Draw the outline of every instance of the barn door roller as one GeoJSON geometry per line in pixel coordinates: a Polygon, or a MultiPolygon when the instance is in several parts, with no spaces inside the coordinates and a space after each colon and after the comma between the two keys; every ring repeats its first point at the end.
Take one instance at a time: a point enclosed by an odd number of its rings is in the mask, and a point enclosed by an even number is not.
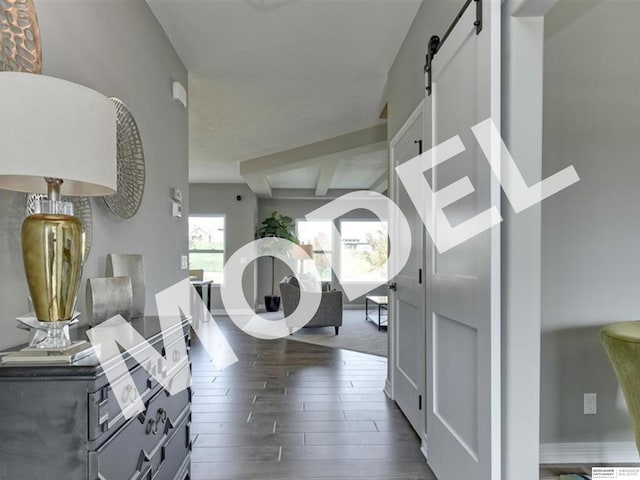
{"type": "Polygon", "coordinates": [[[424,71],[427,76],[427,84],[426,89],[429,96],[432,92],[432,63],[433,59],[447,39],[469,7],[475,2],[476,8],[476,20],[474,23],[477,36],[482,30],[482,19],[483,13],[482,4],[483,0],[467,0],[462,8],[446,32],[442,39],[438,36],[432,36],[428,43],[425,66],[424,67],[424,71]]]}

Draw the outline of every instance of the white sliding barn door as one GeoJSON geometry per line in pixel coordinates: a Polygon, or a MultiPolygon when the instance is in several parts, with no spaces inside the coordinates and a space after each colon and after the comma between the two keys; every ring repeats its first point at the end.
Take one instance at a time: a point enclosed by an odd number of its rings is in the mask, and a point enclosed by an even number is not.
{"type": "MultiPolygon", "coordinates": [[[[498,480],[500,476],[500,229],[496,226],[442,253],[433,246],[428,259],[427,294],[427,448],[428,462],[439,480],[498,480]]],[[[443,209],[452,228],[493,207],[500,208],[500,186],[471,131],[471,127],[491,116],[499,125],[500,4],[497,0],[483,0],[482,5],[482,31],[477,33],[478,4],[473,0],[443,43],[432,61],[432,94],[426,99],[426,109],[430,109],[431,147],[459,135],[466,150],[429,171],[426,175],[436,193],[464,177],[468,177],[475,191],[443,209]]]]}

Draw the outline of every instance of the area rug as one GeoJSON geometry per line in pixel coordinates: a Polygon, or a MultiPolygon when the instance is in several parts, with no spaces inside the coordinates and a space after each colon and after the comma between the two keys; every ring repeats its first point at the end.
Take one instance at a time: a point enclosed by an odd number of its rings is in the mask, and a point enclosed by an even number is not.
{"type": "Polygon", "coordinates": [[[379,332],[377,325],[365,320],[365,310],[343,310],[343,325],[336,337],[334,327],[311,327],[301,329],[288,338],[292,340],[335,348],[339,348],[386,357],[388,353],[388,335],[385,327],[379,332]]]}

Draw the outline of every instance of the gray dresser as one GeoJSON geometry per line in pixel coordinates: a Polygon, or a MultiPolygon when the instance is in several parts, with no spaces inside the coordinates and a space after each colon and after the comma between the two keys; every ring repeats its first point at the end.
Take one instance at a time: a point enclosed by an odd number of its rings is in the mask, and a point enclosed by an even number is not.
{"type": "MultiPolygon", "coordinates": [[[[190,478],[190,454],[191,388],[170,396],[148,372],[132,358],[124,354],[132,378],[146,407],[146,411],[133,418],[125,419],[104,374],[95,357],[83,360],[79,364],[59,366],[23,365],[0,366],[0,479],[27,480],[185,480],[190,478]]],[[[157,317],[144,317],[130,321],[131,325],[164,356],[164,349],[157,317]]],[[[189,324],[186,320],[181,323],[185,338],[189,342],[189,324]]],[[[86,338],[82,327],[74,330],[76,338],[86,338]]],[[[191,368],[188,361],[184,368],[191,368]]]]}

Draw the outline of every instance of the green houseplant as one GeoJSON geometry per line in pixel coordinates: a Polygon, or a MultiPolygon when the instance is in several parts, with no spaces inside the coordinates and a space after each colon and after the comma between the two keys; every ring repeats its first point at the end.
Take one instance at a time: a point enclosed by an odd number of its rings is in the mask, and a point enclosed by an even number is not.
{"type": "MultiPolygon", "coordinates": [[[[262,221],[257,233],[259,238],[265,238],[272,237],[288,240],[296,244],[300,243],[295,233],[295,221],[290,217],[279,214],[275,210],[271,216],[262,221]]],[[[275,295],[275,257],[271,256],[271,295],[265,295],[265,306],[268,312],[273,312],[278,311],[280,306],[280,297],[275,295]]]]}

